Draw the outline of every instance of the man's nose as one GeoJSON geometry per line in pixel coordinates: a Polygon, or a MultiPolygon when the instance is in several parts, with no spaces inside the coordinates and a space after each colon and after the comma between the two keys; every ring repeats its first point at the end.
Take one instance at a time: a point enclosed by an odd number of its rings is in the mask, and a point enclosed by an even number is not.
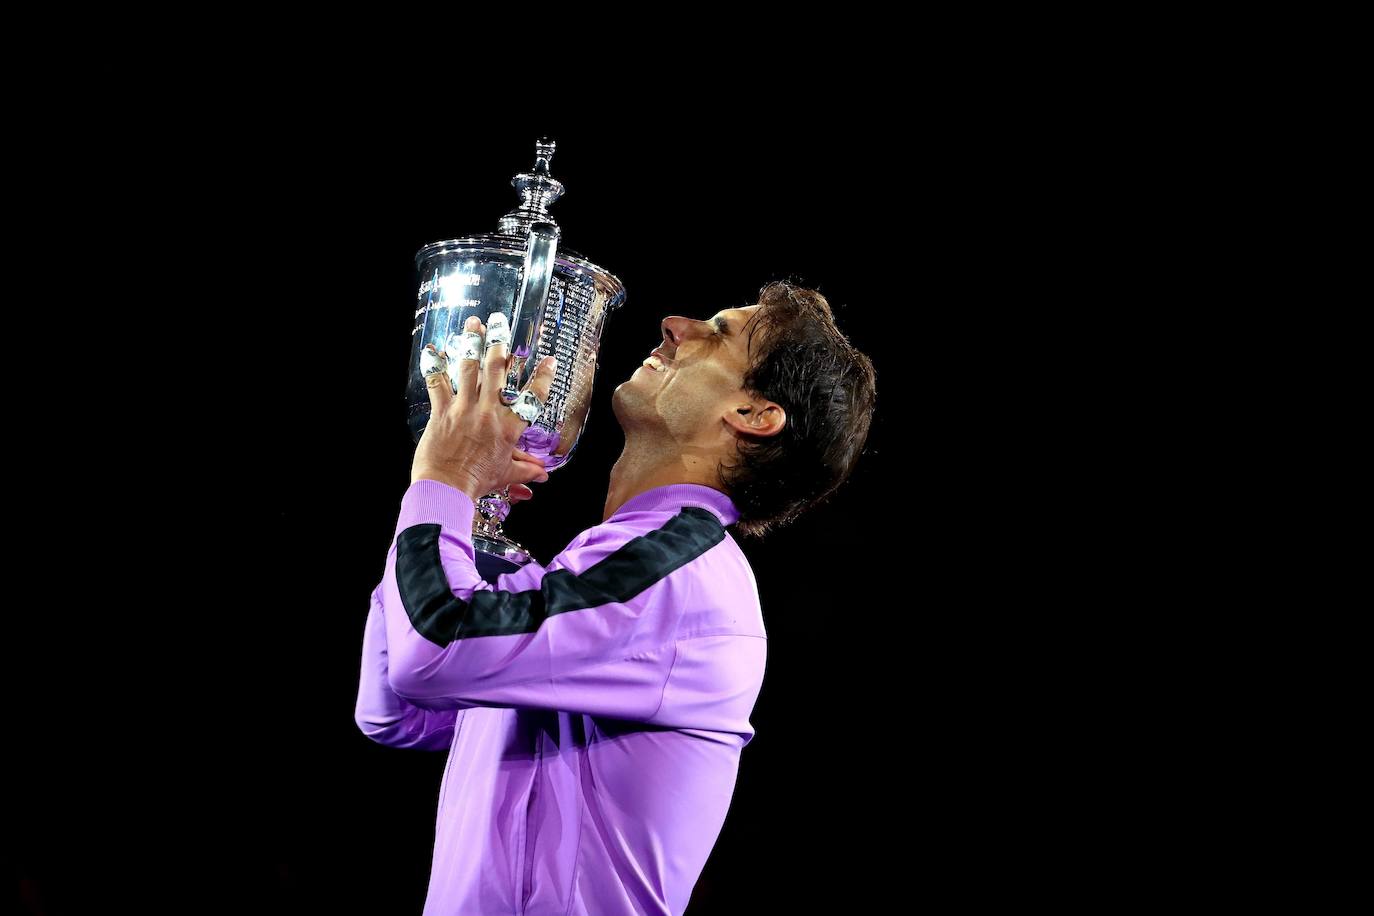
{"type": "Polygon", "coordinates": [[[707,322],[680,316],[669,316],[663,320],[661,324],[664,341],[676,348],[683,340],[703,336],[708,326],[707,322]]]}

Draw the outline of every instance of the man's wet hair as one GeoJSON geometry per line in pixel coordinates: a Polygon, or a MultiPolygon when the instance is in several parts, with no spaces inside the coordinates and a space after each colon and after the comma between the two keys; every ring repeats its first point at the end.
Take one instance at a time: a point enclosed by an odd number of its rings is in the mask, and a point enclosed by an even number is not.
{"type": "Polygon", "coordinates": [[[769,437],[738,433],[736,460],[720,467],[721,481],[741,515],[735,527],[744,536],[758,537],[787,524],[812,507],[827,499],[849,476],[865,446],[875,403],[875,372],[871,359],[854,347],[836,325],[829,301],[819,292],[782,279],[765,284],[758,296],[759,309],[751,317],[748,339],[750,366],[743,379],[745,391],[781,404],[787,414],[783,430],[769,437]]]}

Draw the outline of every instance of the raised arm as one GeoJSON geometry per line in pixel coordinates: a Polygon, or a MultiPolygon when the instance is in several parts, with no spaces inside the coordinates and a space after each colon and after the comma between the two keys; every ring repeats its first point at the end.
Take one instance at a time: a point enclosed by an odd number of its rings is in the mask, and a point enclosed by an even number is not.
{"type": "Polygon", "coordinates": [[[724,539],[724,527],[705,509],[686,507],[666,520],[604,523],[581,534],[545,568],[532,563],[489,584],[477,572],[471,534],[474,503],[468,494],[439,480],[415,480],[404,495],[380,593],[389,657],[387,678],[395,695],[419,707],[438,711],[480,706],[554,709],[642,721],[657,712],[675,659],[679,620],[698,589],[688,565],[724,539]]]}

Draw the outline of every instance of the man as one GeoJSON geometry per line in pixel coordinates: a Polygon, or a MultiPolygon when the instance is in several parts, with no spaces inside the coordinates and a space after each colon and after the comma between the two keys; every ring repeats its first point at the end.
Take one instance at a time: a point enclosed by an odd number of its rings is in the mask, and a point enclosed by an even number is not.
{"type": "MultiPolygon", "coordinates": [[[[419,444],[382,581],[374,591],[365,630],[355,722],[368,737],[386,746],[450,751],[441,789],[426,916],[469,914],[681,914],[720,831],[735,787],[740,751],[755,733],[748,719],[761,688],[767,640],[753,571],[726,526],[754,537],[791,520],[844,482],[864,447],[874,403],[874,367],[840,334],[824,296],[782,281],[765,285],[757,304],[722,310],[707,320],[666,317],[660,346],[612,395],[613,410],[625,434],[625,448],[611,471],[602,522],[577,536],[547,567],[534,563],[485,583],[475,570],[471,531],[475,500],[487,492],[547,479],[538,459],[513,447],[528,424],[499,398],[509,359],[504,324],[467,320],[468,348],[452,382],[443,370],[429,376],[432,416],[419,444]]],[[[527,389],[543,403],[554,369],[541,364],[527,389]]]]}

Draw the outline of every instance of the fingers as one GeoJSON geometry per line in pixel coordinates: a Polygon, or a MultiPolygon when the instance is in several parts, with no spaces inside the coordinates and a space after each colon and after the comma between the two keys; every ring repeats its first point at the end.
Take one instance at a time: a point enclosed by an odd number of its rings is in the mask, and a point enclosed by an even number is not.
{"type": "MultiPolygon", "coordinates": [[[[465,403],[479,402],[486,407],[506,406],[501,396],[509,377],[511,362],[510,348],[511,332],[506,316],[500,311],[491,313],[488,324],[484,325],[474,314],[465,320],[456,357],[457,365],[450,368],[458,398],[465,403]]],[[[556,369],[556,360],[550,355],[541,360],[525,388],[539,398],[541,404],[548,401],[556,369]]]]}
{"type": "Polygon", "coordinates": [[[541,465],[532,462],[512,460],[510,469],[507,478],[512,484],[519,483],[524,484],[547,481],[549,474],[541,465]]]}
{"type": "Polygon", "coordinates": [[[527,452],[516,447],[513,451],[513,456],[519,460],[536,462],[541,466],[545,466],[546,462],[544,458],[527,452]]]}
{"type": "Polygon", "coordinates": [[[481,389],[479,397],[481,402],[489,406],[503,406],[499,396],[504,385],[508,371],[511,331],[505,316],[502,312],[494,312],[489,316],[485,337],[486,352],[484,366],[481,373],[481,389]]]}
{"type": "Polygon", "coordinates": [[[542,482],[548,479],[548,474],[543,459],[515,447],[512,451],[512,473],[509,479],[518,480],[532,480],[536,482],[542,482]],[[532,472],[536,475],[532,478],[523,476],[532,472]]]}
{"type": "Polygon", "coordinates": [[[454,396],[452,384],[447,369],[446,353],[437,351],[432,343],[426,345],[426,352],[421,355],[421,369],[428,372],[424,377],[428,391],[431,408],[431,417],[440,414],[448,408],[454,396]]]}
{"type": "Polygon", "coordinates": [[[456,356],[458,363],[456,382],[459,397],[466,403],[474,403],[478,394],[479,374],[479,362],[482,355],[485,328],[476,314],[468,317],[464,323],[459,352],[456,356]]]}
{"type": "Polygon", "coordinates": [[[509,488],[509,501],[513,503],[516,502],[530,499],[533,495],[533,491],[527,486],[523,484],[512,484],[509,488]]]}
{"type": "Polygon", "coordinates": [[[527,389],[531,391],[539,398],[541,403],[547,403],[557,367],[556,357],[550,355],[543,358],[527,385],[527,389]]]}
{"type": "Polygon", "coordinates": [[[556,368],[556,359],[550,355],[541,359],[525,386],[510,406],[510,411],[520,424],[530,424],[539,418],[548,400],[556,368]]]}

